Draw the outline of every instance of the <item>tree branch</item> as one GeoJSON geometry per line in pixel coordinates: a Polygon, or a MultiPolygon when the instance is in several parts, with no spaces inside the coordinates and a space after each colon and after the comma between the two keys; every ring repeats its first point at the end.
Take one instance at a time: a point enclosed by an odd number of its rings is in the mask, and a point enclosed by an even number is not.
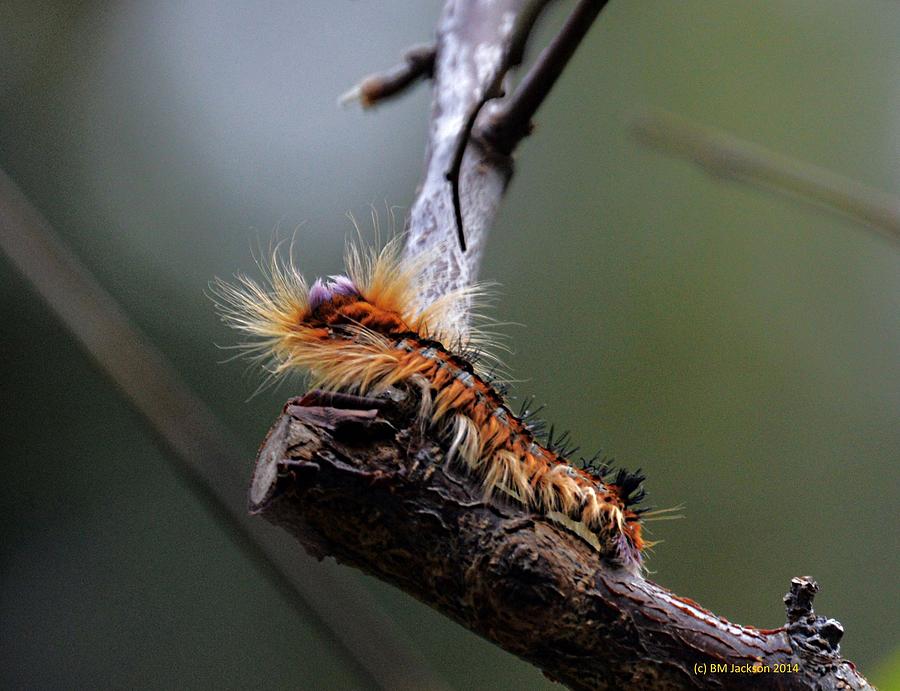
{"type": "MultiPolygon", "coordinates": [[[[262,448],[251,488],[251,510],[292,533],[311,554],[354,566],[399,587],[472,630],[539,667],[550,677],[575,689],[751,688],[756,689],[867,689],[870,685],[839,654],[840,624],[814,615],[811,605],[816,586],[810,579],[796,579],[787,598],[788,623],[775,631],[735,625],[649,581],[606,564],[594,548],[544,517],[500,500],[485,501],[479,484],[444,460],[440,442],[423,434],[411,408],[363,401],[341,407],[315,396],[289,401],[262,448]]],[[[604,3],[583,1],[509,101],[502,101],[503,78],[520,58],[534,21],[548,0],[449,0],[439,21],[432,76],[434,93],[424,176],[410,213],[406,257],[429,257],[417,296],[422,305],[475,282],[486,238],[512,173],[511,152],[604,3]],[[469,250],[455,241],[462,220],[469,250]]],[[[469,319],[465,304],[450,319],[464,333],[469,319]]]]}
{"type": "MultiPolygon", "coordinates": [[[[531,120],[607,0],[582,0],[549,47],[541,55],[511,97],[502,100],[504,81],[510,70],[521,62],[526,44],[537,19],[550,0],[452,0],[447,3],[439,24],[432,77],[434,94],[426,162],[426,172],[410,214],[407,255],[411,257],[426,251],[437,258],[426,268],[419,300],[424,306],[450,291],[473,284],[477,276],[485,239],[513,171],[511,153],[530,130],[531,120]],[[453,235],[460,241],[454,246],[453,235]]],[[[468,323],[468,309],[456,314],[453,326],[464,333],[468,323]]]]}
{"type": "Polygon", "coordinates": [[[394,405],[360,403],[360,409],[310,406],[316,397],[289,401],[261,449],[251,490],[251,510],[292,533],[310,553],[322,559],[328,555],[397,586],[479,634],[540,668],[548,677],[573,689],[855,689],[871,688],[851,663],[840,659],[838,642],[843,631],[837,622],[814,616],[811,604],[817,586],[808,579],[795,579],[787,598],[788,624],[771,631],[735,625],[643,578],[609,566],[589,544],[541,516],[499,500],[486,503],[478,483],[445,459],[437,441],[422,436],[414,418],[415,401],[394,405]]]}

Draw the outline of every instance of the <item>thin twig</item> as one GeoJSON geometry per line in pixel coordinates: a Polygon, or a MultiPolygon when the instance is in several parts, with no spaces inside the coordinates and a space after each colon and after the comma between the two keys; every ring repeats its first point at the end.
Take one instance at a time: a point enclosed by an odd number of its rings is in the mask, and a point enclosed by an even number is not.
{"type": "MultiPolygon", "coordinates": [[[[492,62],[483,56],[471,60],[482,81],[478,84],[472,94],[480,94],[470,105],[454,138],[452,155],[444,176],[450,185],[456,233],[461,252],[467,249],[463,223],[460,187],[460,176],[464,155],[478,117],[486,103],[503,95],[503,81],[509,70],[521,63],[528,38],[538,17],[550,0],[514,0],[488,9],[488,15],[492,20],[507,22],[512,16],[511,31],[507,30],[508,35],[500,36],[499,33],[489,37],[500,46],[492,62]],[[476,60],[482,64],[475,65],[476,60]]],[[[419,78],[433,77],[438,44],[413,47],[404,55],[404,62],[388,70],[367,77],[339,98],[341,105],[357,100],[366,108],[400,93],[419,78]]],[[[470,58],[479,50],[484,54],[489,43],[469,40],[462,43],[470,52],[463,54],[470,58]]],[[[456,22],[455,28],[465,28],[471,24],[456,22]]],[[[475,8],[470,6],[461,8],[461,15],[475,8]]],[[[454,69],[467,71],[467,65],[456,65],[454,69]]],[[[445,39],[453,31],[445,31],[441,33],[445,39]]]]}
{"type": "Polygon", "coordinates": [[[347,105],[354,101],[358,101],[363,109],[367,109],[402,92],[418,80],[430,78],[433,72],[436,49],[435,44],[425,44],[412,47],[405,52],[401,63],[385,71],[367,76],[339,98],[339,105],[347,105]]]}
{"type": "Polygon", "coordinates": [[[511,96],[492,112],[488,120],[478,133],[500,151],[507,154],[511,153],[520,141],[530,133],[532,118],[549,93],[602,9],[606,6],[608,0],[581,0],[568,18],[560,31],[548,47],[544,49],[511,96]]]}
{"type": "Polygon", "coordinates": [[[111,378],[148,425],[165,450],[164,458],[247,558],[305,620],[309,620],[368,688],[434,689],[443,687],[403,641],[374,603],[337,570],[324,569],[311,559],[288,548],[289,543],[246,515],[246,482],[236,471],[244,464],[239,454],[240,444],[196,395],[181,380],[162,355],[134,325],[113,298],[65,246],[46,221],[4,172],[0,172],[0,248],[97,364],[111,378]]]}
{"type": "Polygon", "coordinates": [[[900,199],[814,165],[790,158],[715,129],[693,123],[669,113],[653,112],[636,117],[632,124],[632,131],[639,140],[667,153],[693,161],[713,176],[757,184],[802,198],[841,213],[877,231],[894,241],[900,241],[900,199]]]}

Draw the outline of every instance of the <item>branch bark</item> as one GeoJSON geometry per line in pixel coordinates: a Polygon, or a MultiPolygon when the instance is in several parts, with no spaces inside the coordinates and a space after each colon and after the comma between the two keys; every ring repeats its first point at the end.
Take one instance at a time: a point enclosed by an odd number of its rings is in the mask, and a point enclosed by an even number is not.
{"type": "MultiPolygon", "coordinates": [[[[406,254],[411,259],[425,252],[432,259],[424,271],[419,297],[420,304],[426,305],[448,292],[474,284],[477,277],[485,242],[512,174],[512,148],[503,152],[483,138],[473,135],[490,116],[502,91],[504,79],[512,68],[521,62],[527,41],[535,22],[549,0],[449,0],[438,23],[433,80],[433,100],[426,156],[425,172],[410,213],[406,254]],[[465,249],[457,240],[457,231],[465,227],[465,249]]],[[[464,306],[452,319],[453,326],[463,334],[468,328],[469,312],[464,306]]]]}
{"type": "Polygon", "coordinates": [[[328,556],[395,585],[491,641],[537,666],[550,678],[574,689],[866,689],[871,687],[839,653],[840,624],[814,615],[811,602],[817,586],[808,579],[795,579],[787,597],[788,623],[780,629],[764,630],[735,625],[645,579],[606,565],[590,544],[542,517],[498,500],[486,503],[477,484],[452,464],[445,463],[439,443],[421,434],[414,420],[415,401],[400,406],[363,405],[357,410],[310,406],[298,399],[289,401],[260,452],[251,492],[251,510],[292,533],[309,552],[321,559],[328,556]]]}
{"type": "Polygon", "coordinates": [[[533,67],[524,77],[513,94],[495,109],[481,128],[480,136],[500,152],[511,153],[522,139],[531,132],[531,119],[547,96],[602,9],[606,6],[608,0],[580,0],[555,39],[541,54],[533,67]]]}

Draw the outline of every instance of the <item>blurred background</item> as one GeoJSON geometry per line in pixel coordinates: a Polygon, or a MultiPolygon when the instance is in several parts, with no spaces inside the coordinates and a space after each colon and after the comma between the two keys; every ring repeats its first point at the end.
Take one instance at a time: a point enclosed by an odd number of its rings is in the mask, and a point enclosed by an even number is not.
{"type": "MultiPolygon", "coordinates": [[[[652,578],[736,622],[774,628],[785,620],[781,600],[792,576],[812,574],[822,585],[815,609],[844,623],[843,652],[884,688],[900,637],[897,510],[900,445],[900,248],[853,222],[795,199],[712,179],[695,167],[644,148],[628,134],[629,117],[646,106],[663,108],[894,194],[900,189],[900,3],[889,0],[811,0],[739,2],[612,0],[539,115],[536,133],[520,147],[518,169],[487,251],[482,277],[503,284],[494,317],[508,323],[515,395],[535,395],[584,450],[602,449],[624,466],[645,468],[651,504],[684,507],[684,520],[653,525],[652,578]]],[[[409,205],[422,168],[429,95],[424,86],[369,113],[336,107],[336,97],[363,75],[393,65],[409,44],[430,40],[441,3],[409,0],[386,3],[338,1],[46,2],[7,0],[0,4],[0,165],[40,209],[73,251],[241,442],[239,473],[249,479],[256,448],[293,386],[250,397],[261,378],[214,345],[234,342],[203,293],[210,279],[252,269],[251,247],[298,228],[300,262],[309,275],[335,273],[350,225],[344,214],[409,205]]],[[[0,488],[0,685],[6,688],[366,688],[350,662],[268,583],[175,475],[147,426],[7,259],[0,254],[3,484],[0,488]]],[[[539,672],[388,586],[346,569],[354,587],[370,595],[440,682],[452,689],[542,689],[554,687],[539,672]]],[[[548,41],[572,5],[555,4],[531,42],[532,54],[548,41]]]]}

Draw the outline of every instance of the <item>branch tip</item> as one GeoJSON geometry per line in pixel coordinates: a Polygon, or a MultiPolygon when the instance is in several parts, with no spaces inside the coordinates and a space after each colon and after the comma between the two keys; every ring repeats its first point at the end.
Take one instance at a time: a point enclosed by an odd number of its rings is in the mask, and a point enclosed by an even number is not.
{"type": "Polygon", "coordinates": [[[380,102],[398,95],[420,79],[430,78],[433,73],[436,50],[435,44],[425,44],[412,47],[405,52],[401,63],[380,73],[369,75],[343,94],[337,101],[342,106],[346,106],[357,100],[363,109],[368,109],[380,102]]]}

